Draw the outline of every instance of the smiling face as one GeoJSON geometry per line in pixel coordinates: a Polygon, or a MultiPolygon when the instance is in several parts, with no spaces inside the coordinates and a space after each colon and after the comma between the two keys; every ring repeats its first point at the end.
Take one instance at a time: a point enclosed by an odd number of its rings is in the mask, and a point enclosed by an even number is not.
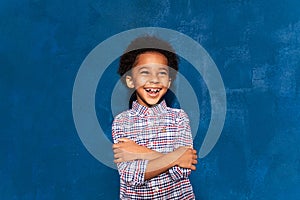
{"type": "Polygon", "coordinates": [[[129,88],[133,88],[136,90],[137,98],[138,103],[144,106],[149,107],[156,105],[162,98],[167,91],[171,84],[171,80],[169,74],[169,67],[167,66],[168,62],[167,58],[163,55],[157,52],[146,52],[139,55],[136,59],[136,61],[131,71],[131,75],[126,75],[126,83],[129,88]]]}

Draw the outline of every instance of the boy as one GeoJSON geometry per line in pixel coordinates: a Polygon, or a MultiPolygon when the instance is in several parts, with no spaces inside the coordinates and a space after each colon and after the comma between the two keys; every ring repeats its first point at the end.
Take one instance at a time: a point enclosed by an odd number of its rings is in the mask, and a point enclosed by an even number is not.
{"type": "Polygon", "coordinates": [[[136,39],[129,46],[125,54],[121,58],[118,72],[122,77],[127,86],[135,91],[136,100],[132,104],[132,108],[116,116],[112,128],[113,139],[115,144],[113,146],[115,161],[117,163],[120,176],[120,199],[194,199],[193,189],[188,178],[191,171],[196,169],[197,159],[196,151],[192,149],[192,139],[188,117],[184,111],[180,109],[175,109],[167,107],[164,97],[176,75],[178,68],[178,59],[171,46],[166,42],[154,37],[147,36],[136,39]]]}

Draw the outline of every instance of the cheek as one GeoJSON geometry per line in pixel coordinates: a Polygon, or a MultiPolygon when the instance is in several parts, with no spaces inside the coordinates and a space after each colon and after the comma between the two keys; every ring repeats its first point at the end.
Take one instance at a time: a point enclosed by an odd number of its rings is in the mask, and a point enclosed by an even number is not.
{"type": "Polygon", "coordinates": [[[162,86],[169,87],[170,85],[170,79],[168,78],[166,79],[164,79],[160,82],[164,85],[162,86]]]}
{"type": "Polygon", "coordinates": [[[148,81],[147,78],[143,77],[140,77],[134,80],[135,89],[136,88],[138,88],[145,85],[147,82],[148,81]]]}

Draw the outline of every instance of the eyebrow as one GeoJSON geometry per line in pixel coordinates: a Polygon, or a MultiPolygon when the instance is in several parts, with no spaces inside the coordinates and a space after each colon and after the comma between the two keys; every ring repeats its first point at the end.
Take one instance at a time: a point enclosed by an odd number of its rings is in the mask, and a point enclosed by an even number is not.
{"type": "MultiPolygon", "coordinates": [[[[150,68],[150,66],[144,65],[142,66],[140,66],[139,70],[138,68],[139,71],[145,69],[149,70],[150,68]]],[[[159,67],[158,70],[160,70],[169,71],[169,67],[167,66],[163,67],[159,67]]]]}
{"type": "Polygon", "coordinates": [[[149,67],[145,66],[143,66],[138,69],[138,70],[149,69],[149,67]]]}
{"type": "Polygon", "coordinates": [[[159,70],[162,70],[169,71],[168,68],[160,67],[159,70]]]}

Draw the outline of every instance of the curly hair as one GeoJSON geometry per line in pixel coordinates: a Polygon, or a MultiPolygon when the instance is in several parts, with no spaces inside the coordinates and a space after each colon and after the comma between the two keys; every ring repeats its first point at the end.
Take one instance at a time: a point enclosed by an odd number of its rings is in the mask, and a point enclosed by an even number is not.
{"type": "Polygon", "coordinates": [[[178,71],[178,67],[179,59],[171,45],[167,42],[156,37],[152,36],[145,36],[134,39],[127,48],[124,54],[121,56],[119,65],[118,74],[122,77],[122,81],[124,81],[124,77],[123,75],[127,74],[134,66],[135,61],[136,63],[136,58],[141,54],[148,52],[157,52],[163,55],[167,58],[168,64],[168,66],[175,70],[170,70],[170,77],[173,81],[176,77],[177,71],[178,71]]]}

